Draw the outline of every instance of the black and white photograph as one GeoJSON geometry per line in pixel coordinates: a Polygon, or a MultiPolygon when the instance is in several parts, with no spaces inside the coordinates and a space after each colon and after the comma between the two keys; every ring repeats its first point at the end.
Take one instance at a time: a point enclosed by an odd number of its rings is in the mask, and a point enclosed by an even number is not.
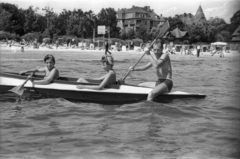
{"type": "Polygon", "coordinates": [[[240,159],[240,23],[240,0],[234,0],[113,0],[0,0],[0,159],[240,159]]]}

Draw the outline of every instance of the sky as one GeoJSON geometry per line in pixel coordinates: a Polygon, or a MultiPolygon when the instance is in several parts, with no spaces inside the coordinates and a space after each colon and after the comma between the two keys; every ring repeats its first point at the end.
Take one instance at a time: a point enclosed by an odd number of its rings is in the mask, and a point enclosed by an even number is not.
{"type": "MultiPolygon", "coordinates": [[[[108,8],[110,7],[115,9],[116,10],[123,8],[131,8],[133,5],[141,7],[145,6],[149,6],[156,11],[165,6],[169,6],[170,3],[172,6],[182,4],[189,4],[190,6],[193,4],[197,4],[197,6],[199,6],[201,2],[203,4],[208,2],[209,1],[216,1],[214,0],[1,0],[1,2],[12,3],[10,4],[15,4],[20,8],[27,9],[27,8],[32,5],[35,9],[35,7],[43,8],[46,6],[52,7],[55,12],[60,13],[64,8],[69,10],[73,10],[74,8],[78,9],[79,8],[83,10],[83,11],[87,11],[92,10],[95,14],[99,13],[102,8],[108,8]]],[[[160,12],[156,14],[161,14],[160,12]]],[[[164,8],[167,9],[169,8],[164,8]]]]}
{"type": "MultiPolygon", "coordinates": [[[[109,8],[109,7],[113,8],[117,11],[119,9],[126,8],[130,8],[134,5],[139,7],[150,6],[150,8],[154,10],[155,13],[159,15],[161,14],[165,17],[174,16],[177,14],[190,13],[195,14],[199,6],[201,5],[203,9],[205,8],[214,7],[221,3],[229,1],[234,1],[232,0],[1,0],[1,2],[14,4],[18,6],[18,8],[27,9],[30,5],[34,8],[38,7],[40,9],[39,11],[46,6],[53,8],[53,12],[59,13],[64,9],[71,10],[71,11],[75,9],[82,9],[83,11],[87,11],[91,10],[96,14],[98,14],[102,8],[109,8]]],[[[209,15],[204,15],[207,16],[209,15]]]]}

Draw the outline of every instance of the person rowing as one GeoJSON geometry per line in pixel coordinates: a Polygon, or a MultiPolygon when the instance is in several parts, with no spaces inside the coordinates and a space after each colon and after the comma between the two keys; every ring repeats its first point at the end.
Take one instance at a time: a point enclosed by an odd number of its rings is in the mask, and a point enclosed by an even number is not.
{"type": "Polygon", "coordinates": [[[28,73],[32,73],[34,74],[36,72],[44,72],[45,74],[43,79],[41,80],[35,80],[31,82],[34,84],[38,84],[43,85],[48,84],[54,80],[54,79],[58,79],[59,77],[59,73],[58,69],[55,68],[55,59],[53,55],[46,55],[43,60],[46,66],[42,68],[38,69],[34,69],[25,71],[20,71],[20,75],[28,73]]]}
{"type": "Polygon", "coordinates": [[[139,86],[148,87],[153,88],[153,89],[148,95],[148,96],[147,100],[150,101],[154,99],[157,96],[164,93],[169,92],[170,92],[173,86],[172,75],[172,69],[171,62],[170,58],[162,44],[160,40],[157,40],[158,46],[158,48],[154,48],[154,56],[151,55],[150,50],[152,48],[147,48],[145,51],[146,54],[150,62],[143,66],[135,68],[131,66],[129,69],[129,71],[144,71],[152,67],[154,67],[154,69],[156,72],[157,77],[157,81],[155,82],[150,82],[140,83],[139,86]]]}
{"type": "Polygon", "coordinates": [[[80,89],[91,89],[100,90],[107,87],[111,87],[111,85],[116,83],[116,74],[113,68],[114,64],[114,60],[112,56],[108,55],[104,55],[106,56],[102,56],[101,63],[102,61],[103,68],[107,73],[107,74],[101,77],[97,78],[88,79],[80,78],[76,81],[79,82],[84,83],[97,82],[102,82],[98,85],[78,85],[77,88],[80,89]]]}

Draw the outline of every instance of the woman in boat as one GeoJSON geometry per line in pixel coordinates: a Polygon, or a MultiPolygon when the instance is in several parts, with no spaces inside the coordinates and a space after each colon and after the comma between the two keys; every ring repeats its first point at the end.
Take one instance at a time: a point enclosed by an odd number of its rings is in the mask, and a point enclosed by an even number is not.
{"type": "Polygon", "coordinates": [[[114,70],[113,69],[114,61],[113,57],[109,55],[104,55],[106,56],[102,56],[101,62],[102,61],[103,68],[107,73],[107,74],[103,76],[98,78],[88,79],[81,78],[76,82],[87,83],[100,81],[101,83],[98,85],[78,85],[77,88],[80,89],[91,89],[100,90],[107,87],[111,87],[111,85],[116,83],[116,74],[114,70]]]}
{"type": "Polygon", "coordinates": [[[45,74],[43,79],[41,80],[35,80],[31,82],[34,84],[38,84],[43,85],[48,84],[54,80],[54,79],[58,79],[59,77],[59,72],[55,67],[55,59],[53,55],[46,55],[44,58],[44,62],[46,66],[47,67],[45,67],[38,69],[34,69],[25,71],[21,71],[19,74],[32,73],[34,74],[36,72],[44,72],[45,74]]]}

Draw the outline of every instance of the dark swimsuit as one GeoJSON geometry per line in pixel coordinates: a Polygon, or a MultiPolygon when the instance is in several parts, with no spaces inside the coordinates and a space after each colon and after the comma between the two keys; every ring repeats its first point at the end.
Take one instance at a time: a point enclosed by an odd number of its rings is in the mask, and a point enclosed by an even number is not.
{"type": "Polygon", "coordinates": [[[156,86],[162,83],[164,83],[167,87],[169,92],[170,92],[173,86],[173,84],[172,80],[168,79],[158,79],[157,83],[156,81],[156,86]]]}

